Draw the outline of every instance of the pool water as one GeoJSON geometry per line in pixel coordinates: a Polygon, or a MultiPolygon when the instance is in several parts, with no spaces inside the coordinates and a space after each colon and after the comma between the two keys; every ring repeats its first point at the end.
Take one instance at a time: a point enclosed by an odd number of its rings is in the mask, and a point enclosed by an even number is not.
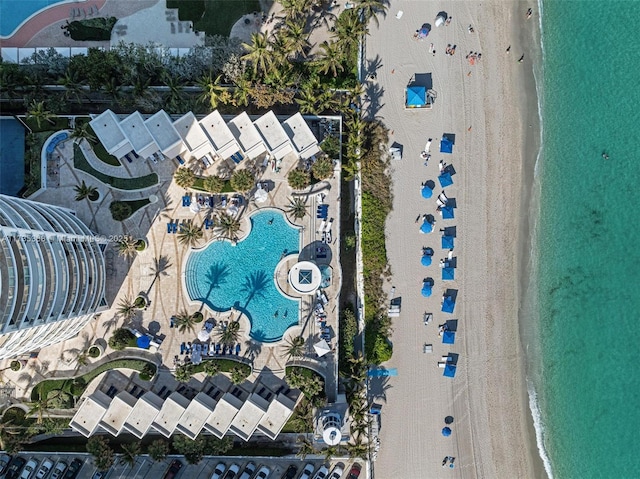
{"type": "Polygon", "coordinates": [[[0,36],[5,37],[9,36],[26,20],[32,15],[52,5],[67,2],[70,0],[0,0],[0,36]]]}
{"type": "Polygon", "coordinates": [[[260,342],[274,342],[280,340],[289,327],[299,323],[299,301],[292,300],[282,295],[275,285],[274,279],[275,269],[284,254],[294,254],[299,252],[300,238],[300,230],[292,227],[281,212],[269,210],[255,213],[250,217],[252,228],[248,236],[234,247],[229,241],[215,241],[202,250],[192,252],[187,259],[185,270],[185,281],[188,294],[192,301],[202,301],[215,311],[228,311],[233,307],[247,316],[251,324],[250,337],[260,342]]]}

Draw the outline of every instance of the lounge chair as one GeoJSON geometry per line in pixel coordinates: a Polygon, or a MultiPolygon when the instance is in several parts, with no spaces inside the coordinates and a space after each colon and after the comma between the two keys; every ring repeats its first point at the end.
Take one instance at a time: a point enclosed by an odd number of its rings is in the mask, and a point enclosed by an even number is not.
{"type": "Polygon", "coordinates": [[[221,345],[219,342],[217,345],[216,343],[215,350],[215,354],[218,355],[220,354],[221,346],[221,345]]]}
{"type": "Polygon", "coordinates": [[[239,344],[237,344],[235,350],[235,354],[238,355],[240,354],[241,350],[241,345],[239,344]]]}
{"type": "Polygon", "coordinates": [[[176,222],[173,223],[172,231],[173,233],[177,233],[178,227],[178,223],[176,222]]]}
{"type": "MultiPolygon", "coordinates": [[[[169,222],[167,224],[167,233],[172,233],[172,224],[173,223],[169,222]]],[[[173,327],[172,325],[171,327],[173,327]]]]}

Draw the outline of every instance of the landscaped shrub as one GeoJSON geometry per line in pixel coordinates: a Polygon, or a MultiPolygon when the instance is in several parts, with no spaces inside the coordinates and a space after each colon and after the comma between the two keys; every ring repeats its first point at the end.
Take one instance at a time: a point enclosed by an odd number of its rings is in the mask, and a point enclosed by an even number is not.
{"type": "Polygon", "coordinates": [[[111,32],[117,20],[116,16],[107,18],[101,17],[70,22],[66,27],[72,39],[76,41],[109,41],[111,38],[111,32]]]}
{"type": "Polygon", "coordinates": [[[323,180],[329,178],[333,175],[334,168],[332,160],[326,157],[316,160],[312,166],[312,172],[315,179],[319,180],[323,180]]]}
{"type": "Polygon", "coordinates": [[[115,330],[112,336],[109,340],[108,343],[111,348],[115,350],[121,350],[128,346],[132,340],[135,340],[135,335],[127,329],[123,328],[118,328],[120,329],[115,330]]]}
{"type": "Polygon", "coordinates": [[[143,367],[142,371],[140,371],[139,375],[140,379],[144,381],[148,381],[155,376],[157,370],[156,366],[150,363],[148,363],[143,367]]]}
{"type": "Polygon", "coordinates": [[[89,348],[88,353],[91,358],[96,358],[100,356],[101,355],[101,351],[99,347],[95,346],[93,346],[89,348]]]}
{"type": "Polygon", "coordinates": [[[288,178],[288,182],[291,188],[295,190],[301,190],[309,186],[310,182],[310,176],[308,172],[301,168],[296,168],[289,173],[288,178]]]}
{"type": "MultiPolygon", "coordinates": [[[[149,199],[139,199],[141,200],[115,201],[111,202],[110,206],[109,206],[113,219],[117,221],[122,221],[130,217],[134,213],[138,210],[147,205],[151,203],[149,199]]],[[[136,248],[140,251],[145,248],[139,249],[138,244],[136,244],[136,248]]],[[[142,243],[144,244],[144,240],[142,243]]]]}
{"type": "Polygon", "coordinates": [[[236,170],[233,174],[230,180],[230,183],[234,190],[240,192],[245,192],[250,190],[254,187],[255,183],[255,178],[253,174],[247,168],[242,170],[236,170]]]}

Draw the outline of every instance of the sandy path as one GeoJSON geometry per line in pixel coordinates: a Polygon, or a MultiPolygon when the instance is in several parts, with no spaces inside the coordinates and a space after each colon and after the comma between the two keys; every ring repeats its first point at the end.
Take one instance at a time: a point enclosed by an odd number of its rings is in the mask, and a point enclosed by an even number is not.
{"type": "MultiPolygon", "coordinates": [[[[504,2],[444,2],[392,1],[387,18],[371,28],[371,36],[367,40],[367,60],[372,61],[379,56],[376,84],[382,89],[377,114],[393,132],[392,139],[404,146],[404,159],[392,165],[394,209],[387,223],[388,254],[397,295],[402,297],[402,316],[394,322],[394,355],[388,366],[397,368],[399,376],[390,378],[381,420],[381,447],[374,469],[377,478],[417,478],[453,477],[471,478],[540,477],[539,461],[532,453],[529,411],[524,386],[523,359],[518,334],[518,262],[523,150],[528,125],[520,95],[531,68],[517,62],[522,52],[513,25],[527,9],[504,2]],[[435,210],[435,198],[426,201],[420,197],[421,181],[436,180],[440,158],[455,167],[454,184],[445,191],[456,203],[455,220],[442,220],[435,210]],[[432,73],[437,99],[433,111],[404,111],[404,88],[414,73],[432,73]],[[455,256],[458,262],[455,281],[442,282],[438,262],[445,252],[441,249],[439,227],[457,226],[455,256]],[[441,344],[437,325],[452,319],[458,319],[457,343],[451,347],[441,344]],[[444,378],[436,362],[449,352],[458,354],[458,370],[455,379],[444,378]],[[459,290],[455,314],[440,313],[440,300],[446,287],[459,290]],[[414,219],[425,212],[437,217],[435,232],[429,235],[420,234],[414,219]],[[444,132],[457,135],[453,155],[440,154],[438,141],[444,132]],[[430,245],[435,251],[433,266],[426,268],[420,264],[421,247],[430,245]],[[412,40],[413,33],[425,22],[432,23],[432,31],[425,41],[412,40]],[[419,292],[424,277],[435,279],[432,298],[422,298],[419,292]],[[434,138],[428,167],[418,157],[428,137],[434,138]],[[441,9],[454,18],[449,26],[435,28],[434,20],[441,9]],[[453,436],[445,438],[440,433],[446,415],[454,415],[453,436]],[[441,462],[446,455],[455,456],[455,470],[441,469],[441,462]],[[472,67],[464,57],[471,51],[482,53],[482,59],[472,67]],[[424,311],[434,312],[434,321],[426,327],[421,321],[424,311]],[[434,352],[430,356],[422,352],[423,343],[433,343],[434,352]],[[457,44],[455,56],[444,55],[447,44],[457,44]],[[399,20],[394,17],[399,9],[405,13],[399,20]],[[437,55],[428,53],[432,42],[437,55]],[[476,32],[466,31],[471,23],[476,32]]],[[[368,89],[372,101],[376,103],[375,84],[368,89]]]]}

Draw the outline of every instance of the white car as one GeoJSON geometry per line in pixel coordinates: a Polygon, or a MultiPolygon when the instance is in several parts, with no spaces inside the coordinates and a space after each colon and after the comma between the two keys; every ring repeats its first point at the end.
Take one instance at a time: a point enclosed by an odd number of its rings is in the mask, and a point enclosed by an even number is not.
{"type": "Polygon", "coordinates": [[[49,459],[45,459],[38,470],[36,474],[36,479],[44,479],[47,475],[53,466],[53,462],[49,459]]]}
{"type": "Polygon", "coordinates": [[[240,469],[239,465],[237,464],[232,464],[229,468],[225,476],[224,475],[225,479],[234,479],[238,473],[240,469]]]}
{"type": "Polygon", "coordinates": [[[249,462],[245,467],[242,474],[239,479],[250,479],[255,471],[256,471],[256,464],[252,462],[249,462]]]}
{"type": "Polygon", "coordinates": [[[313,479],[325,479],[327,476],[329,472],[329,470],[323,464],[313,477],[313,479]]]}
{"type": "Polygon", "coordinates": [[[66,470],[68,466],[68,464],[67,463],[63,461],[59,461],[55,466],[51,475],[49,479],[61,479],[66,470]]]}
{"type": "Polygon", "coordinates": [[[340,479],[344,471],[343,467],[340,465],[336,465],[338,466],[335,466],[330,476],[329,475],[329,479],[340,479]]]}
{"type": "Polygon", "coordinates": [[[304,468],[302,473],[299,478],[300,479],[310,479],[315,469],[315,466],[311,463],[307,463],[304,468]]]}
{"type": "Polygon", "coordinates": [[[221,479],[223,475],[226,470],[226,465],[221,462],[217,464],[211,477],[211,479],[221,479]]]}
{"type": "Polygon", "coordinates": [[[31,479],[33,476],[35,471],[38,466],[39,462],[35,459],[31,458],[27,463],[24,468],[20,476],[20,479],[31,479]]]}
{"type": "Polygon", "coordinates": [[[270,472],[271,472],[269,468],[265,466],[262,466],[258,471],[258,472],[254,478],[255,479],[266,479],[270,476],[270,472]]]}

